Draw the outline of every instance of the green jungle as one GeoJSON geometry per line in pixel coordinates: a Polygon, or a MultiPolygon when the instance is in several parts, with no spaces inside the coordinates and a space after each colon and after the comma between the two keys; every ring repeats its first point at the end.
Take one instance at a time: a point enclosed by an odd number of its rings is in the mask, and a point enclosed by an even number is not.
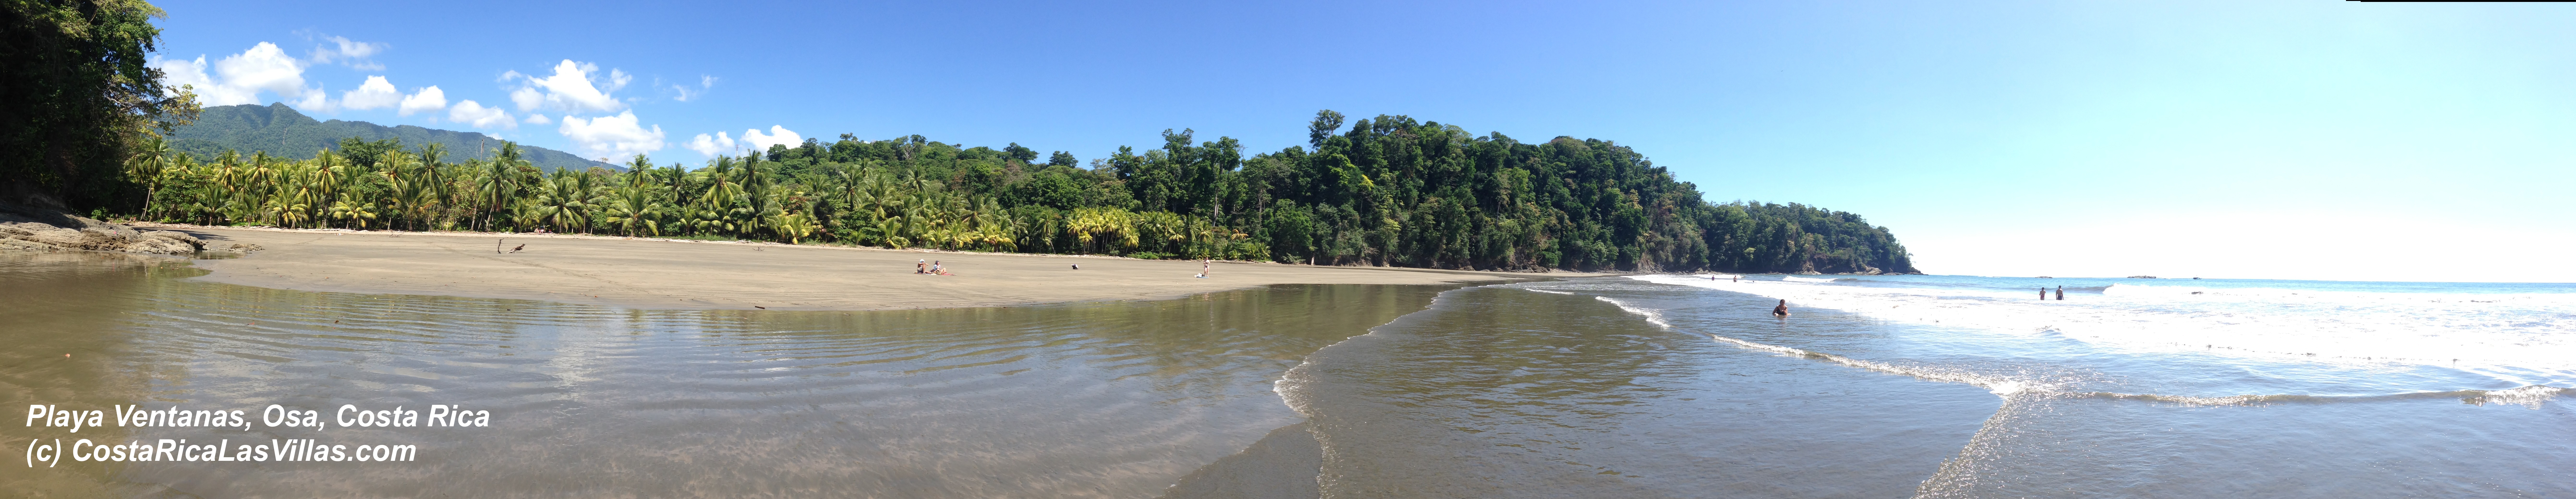
{"type": "MultiPolygon", "coordinates": [[[[450,150],[469,136],[454,132],[360,127],[379,138],[353,136],[311,151],[219,150],[183,131],[204,112],[188,89],[167,87],[146,60],[157,42],[159,9],[141,2],[13,2],[0,12],[6,46],[36,49],[0,51],[10,84],[0,89],[0,202],[23,200],[96,215],[199,224],[323,228],[581,233],[1007,252],[1111,254],[1142,258],[1197,258],[1456,269],[1880,273],[1916,273],[1908,253],[1890,232],[1853,214],[1794,204],[1715,203],[1630,148],[1609,141],[1560,137],[1535,143],[1397,115],[1352,120],[1326,109],[1307,124],[1308,145],[1247,155],[1232,137],[1200,142],[1192,130],[1163,131],[1158,144],[1084,162],[1061,150],[1045,156],[1014,143],[999,149],[945,144],[918,135],[881,140],[812,140],[686,166],[637,155],[620,166],[561,167],[551,151],[475,139],[476,151],[450,150]]],[[[311,142],[279,133],[244,133],[278,145],[311,142]]]]}

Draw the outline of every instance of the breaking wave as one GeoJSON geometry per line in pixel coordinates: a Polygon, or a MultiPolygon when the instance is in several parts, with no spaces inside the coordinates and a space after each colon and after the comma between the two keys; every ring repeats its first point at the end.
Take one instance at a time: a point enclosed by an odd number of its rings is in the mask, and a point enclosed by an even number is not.
{"type": "Polygon", "coordinates": [[[2466,370],[2525,385],[2564,384],[2576,380],[2576,337],[2565,333],[2576,329],[2576,293],[2491,293],[2423,286],[2401,292],[2271,287],[2173,286],[2154,284],[2112,284],[2094,287],[2066,287],[2067,298],[2035,299],[2036,284],[2022,288],[2018,282],[1995,278],[1966,284],[1896,280],[1840,281],[1789,276],[1779,280],[1714,281],[1660,275],[1630,277],[1647,282],[1730,291],[1788,300],[1794,305],[1842,310],[1882,320],[1967,328],[2007,334],[2061,336],[2122,352],[2196,352],[2245,357],[2295,358],[2306,361],[2379,365],[2397,363],[2466,370]]]}
{"type": "MultiPolygon", "coordinates": [[[[1907,376],[1927,381],[1972,385],[2002,396],[2020,396],[2130,400],[2169,403],[2190,406],[2248,406],[2281,403],[2322,403],[2385,400],[2454,398],[2473,405],[2520,405],[2535,409],[2552,398],[2576,392],[2567,388],[2544,385],[2533,385],[2503,390],[2460,390],[2356,396],[2335,396],[2292,394],[2205,396],[2142,394],[2090,391],[2067,391],[2052,383],[2006,376],[1987,375],[1958,369],[1918,365],[1903,365],[1862,359],[1705,333],[1697,333],[1740,348],[1832,363],[1877,372],[1907,376]]],[[[1667,330],[1679,330],[1664,319],[1660,311],[1605,296],[1593,296],[1598,300],[1609,303],[1667,330]]]]}

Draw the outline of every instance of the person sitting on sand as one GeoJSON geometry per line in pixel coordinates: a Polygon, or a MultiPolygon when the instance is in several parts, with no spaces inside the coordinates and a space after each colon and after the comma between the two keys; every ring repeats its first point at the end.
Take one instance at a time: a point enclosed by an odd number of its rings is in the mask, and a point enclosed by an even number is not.
{"type": "Polygon", "coordinates": [[[1790,315],[1790,313],[1786,305],[1785,299],[1782,299],[1777,306],[1773,309],[1772,314],[1776,317],[1782,317],[1784,318],[1790,315]]]}
{"type": "Polygon", "coordinates": [[[928,274],[928,264],[926,259],[917,260],[915,274],[928,274]]]}
{"type": "Polygon", "coordinates": [[[928,273],[934,275],[946,275],[946,274],[942,267],[941,262],[934,261],[930,264],[928,273]]]}

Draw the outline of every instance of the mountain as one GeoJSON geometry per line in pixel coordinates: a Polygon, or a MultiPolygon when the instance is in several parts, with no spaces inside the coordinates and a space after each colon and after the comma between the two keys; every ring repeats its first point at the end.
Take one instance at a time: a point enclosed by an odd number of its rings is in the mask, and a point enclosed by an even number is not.
{"type": "MultiPolygon", "coordinates": [[[[247,155],[255,151],[265,151],[274,156],[309,159],[316,151],[326,148],[336,149],[341,138],[357,137],[367,140],[399,139],[406,149],[433,142],[446,144],[450,161],[490,157],[490,149],[497,149],[502,141],[480,133],[431,129],[412,125],[389,127],[361,121],[318,121],[280,103],[264,106],[246,104],[205,108],[195,123],[179,128],[171,137],[171,148],[208,159],[228,148],[247,155]]],[[[602,167],[617,170],[619,165],[583,158],[572,153],[522,144],[523,156],[535,166],[546,169],[602,167]]]]}

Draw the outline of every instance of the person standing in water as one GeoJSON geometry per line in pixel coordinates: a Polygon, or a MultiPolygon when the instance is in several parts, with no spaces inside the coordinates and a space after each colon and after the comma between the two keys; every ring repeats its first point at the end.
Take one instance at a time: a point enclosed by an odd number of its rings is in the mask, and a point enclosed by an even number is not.
{"type": "Polygon", "coordinates": [[[2059,286],[2056,290],[2056,294],[2055,299],[2060,301],[2064,300],[2063,286],[2059,286]]]}
{"type": "Polygon", "coordinates": [[[2044,300],[2048,299],[2048,287],[2040,287],[2039,290],[2039,299],[2044,300]]]}
{"type": "Polygon", "coordinates": [[[1778,305],[1770,312],[1776,317],[1784,318],[1790,315],[1785,299],[1781,299],[1778,305]]]}

